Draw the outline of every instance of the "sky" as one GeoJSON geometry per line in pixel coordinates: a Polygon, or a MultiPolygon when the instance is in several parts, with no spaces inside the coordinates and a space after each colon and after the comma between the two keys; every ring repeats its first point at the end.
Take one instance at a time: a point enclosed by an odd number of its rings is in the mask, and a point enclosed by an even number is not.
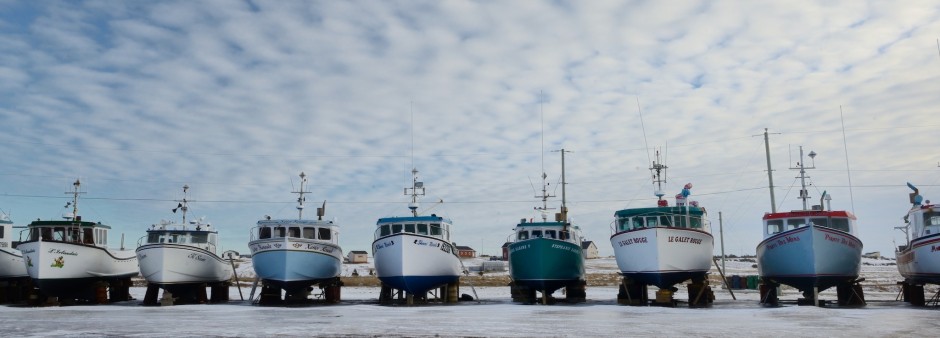
{"type": "Polygon", "coordinates": [[[864,249],[889,255],[905,238],[896,228],[909,208],[907,181],[917,185],[926,199],[940,199],[940,158],[933,135],[940,124],[940,5],[933,1],[875,2],[847,1],[510,1],[0,1],[0,207],[18,225],[62,216],[73,181],[82,180],[79,215],[113,226],[110,242],[133,247],[151,224],[180,218],[171,211],[189,185],[190,217],[203,217],[219,230],[223,248],[246,252],[250,229],[262,217],[295,218],[299,172],[309,177],[308,218],[325,199],[326,217],[341,225],[340,243],[345,251],[369,250],[377,218],[408,215],[406,188],[414,166],[427,189],[419,212],[449,217],[454,223],[452,241],[494,255],[520,219],[535,217],[542,172],[547,173],[552,208],[560,205],[561,148],[565,149],[566,198],[572,219],[605,255],[611,255],[610,228],[615,210],[655,205],[649,167],[654,149],[660,149],[668,169],[664,189],[668,198],[692,182],[692,197],[708,210],[720,254],[719,227],[727,254],[753,254],[762,236],[761,216],[771,209],[763,133],[767,128],[778,210],[801,209],[795,167],[800,148],[819,154],[810,163],[809,196],[815,200],[827,190],[833,209],[855,211],[864,249]]]}

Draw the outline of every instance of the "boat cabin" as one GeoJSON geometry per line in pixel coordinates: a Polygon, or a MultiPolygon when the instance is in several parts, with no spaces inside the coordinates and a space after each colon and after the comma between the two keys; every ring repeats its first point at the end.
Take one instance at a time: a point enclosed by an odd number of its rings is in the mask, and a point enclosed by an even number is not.
{"type": "Polygon", "coordinates": [[[665,227],[685,228],[709,231],[705,210],[700,207],[694,207],[679,206],[675,207],[637,208],[620,210],[615,213],[615,219],[616,233],[642,229],[644,228],[665,227]]]}
{"type": "Polygon", "coordinates": [[[825,211],[815,210],[813,211],[796,211],[777,213],[767,213],[764,217],[764,237],[766,238],[784,232],[797,229],[811,225],[821,226],[851,234],[855,234],[854,224],[855,216],[846,211],[825,211]]]}
{"type": "Polygon", "coordinates": [[[12,237],[13,225],[5,215],[0,214],[0,248],[13,248],[12,237]]]}
{"type": "Polygon", "coordinates": [[[337,226],[330,221],[308,220],[286,220],[282,221],[274,220],[268,220],[266,221],[259,221],[257,226],[251,232],[252,240],[256,240],[276,238],[294,238],[301,239],[316,240],[333,243],[338,243],[339,232],[337,226]]]}
{"type": "Polygon", "coordinates": [[[924,205],[911,210],[911,211],[904,219],[908,222],[911,229],[911,235],[915,238],[936,234],[940,233],[940,210],[935,209],[936,205],[924,205]]]}
{"type": "Polygon", "coordinates": [[[541,238],[561,240],[580,244],[580,239],[575,232],[577,228],[566,222],[538,222],[528,221],[522,218],[515,228],[515,242],[531,239],[541,238]]]}
{"type": "Polygon", "coordinates": [[[28,225],[29,236],[27,241],[53,241],[77,243],[102,247],[107,247],[108,232],[111,227],[100,223],[81,221],[81,217],[76,217],[76,221],[42,221],[38,220],[33,222],[28,225]]]}
{"type": "Polygon", "coordinates": [[[430,237],[440,239],[446,242],[450,242],[450,228],[451,224],[450,220],[432,214],[431,216],[401,217],[382,218],[378,220],[374,238],[376,239],[401,233],[406,233],[430,237]]]}
{"type": "Polygon", "coordinates": [[[165,226],[147,231],[146,244],[176,244],[197,247],[215,253],[217,247],[218,235],[217,231],[208,230],[209,226],[205,224],[206,228],[186,229],[179,227],[165,226]]]}

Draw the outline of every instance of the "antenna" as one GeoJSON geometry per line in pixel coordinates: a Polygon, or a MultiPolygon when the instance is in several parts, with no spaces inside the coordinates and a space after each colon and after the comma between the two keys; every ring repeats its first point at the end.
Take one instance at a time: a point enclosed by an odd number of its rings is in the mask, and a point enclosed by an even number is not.
{"type": "Polygon", "coordinates": [[[561,221],[567,221],[567,212],[568,210],[566,204],[566,185],[567,185],[565,177],[565,152],[569,153],[572,151],[567,151],[563,148],[552,152],[560,152],[561,154],[562,176],[561,175],[562,194],[561,217],[561,221]]]}
{"type": "MultiPolygon", "coordinates": [[[[849,163],[849,158],[847,146],[846,136],[844,123],[844,119],[842,110],[842,106],[840,104],[840,118],[842,129],[843,142],[845,154],[846,162],[846,167],[849,187],[850,197],[850,201],[853,213],[855,212],[854,205],[854,198],[853,187],[851,179],[851,173],[849,163]]],[[[831,200],[831,197],[828,198],[831,200]]]]}
{"type": "Polygon", "coordinates": [[[808,192],[806,188],[806,184],[805,179],[809,176],[806,176],[806,169],[815,169],[814,163],[814,159],[817,155],[813,150],[807,155],[813,160],[813,164],[809,167],[805,166],[804,158],[803,147],[799,146],[800,161],[798,162],[796,167],[792,167],[789,169],[799,169],[801,175],[796,178],[800,178],[801,182],[800,199],[802,200],[803,210],[807,210],[807,199],[809,199],[808,192]]]}
{"type": "Polygon", "coordinates": [[[185,230],[186,224],[186,214],[188,210],[188,202],[187,197],[189,186],[184,184],[183,189],[184,195],[182,200],[175,200],[179,203],[177,207],[171,210],[175,213],[179,210],[182,210],[182,223],[185,230]]]}
{"type": "Polygon", "coordinates": [[[423,186],[423,182],[418,181],[418,171],[414,165],[414,131],[413,102],[411,102],[411,144],[412,184],[411,188],[405,188],[404,193],[406,196],[411,195],[411,201],[408,206],[411,211],[413,216],[417,217],[418,215],[417,210],[419,206],[417,196],[425,196],[425,190],[423,186]]]}
{"type": "Polygon", "coordinates": [[[643,121],[642,114],[640,107],[640,102],[639,104],[638,96],[636,96],[637,108],[641,123],[641,127],[644,138],[645,152],[648,158],[648,162],[652,162],[652,158],[651,160],[649,152],[649,147],[645,130],[645,125],[643,121]]]}
{"type": "Polygon", "coordinates": [[[305,190],[305,184],[307,181],[305,173],[301,172],[299,175],[300,179],[300,187],[299,191],[294,191],[291,193],[297,193],[299,196],[297,200],[298,204],[297,208],[299,213],[298,215],[298,219],[302,219],[303,212],[305,199],[303,195],[311,192],[305,190]]]}
{"type": "MultiPolygon", "coordinates": [[[[540,99],[540,109],[541,131],[541,147],[542,189],[542,195],[534,197],[542,199],[542,206],[533,209],[540,211],[543,222],[547,222],[547,212],[552,209],[547,207],[547,199],[550,197],[555,197],[547,193],[547,188],[548,184],[546,181],[547,175],[544,169],[544,111],[543,107],[544,101],[540,99]]],[[[542,96],[542,92],[540,90],[540,97],[542,96]]]]}
{"type": "Polygon", "coordinates": [[[80,192],[80,186],[81,184],[79,179],[75,179],[77,180],[73,184],[73,191],[69,192],[65,192],[65,194],[69,194],[73,195],[73,200],[65,205],[66,209],[70,206],[73,208],[72,212],[71,217],[64,217],[73,221],[81,218],[77,215],[78,207],[77,209],[78,202],[78,198],[79,194],[83,194],[86,192],[80,192]]]}

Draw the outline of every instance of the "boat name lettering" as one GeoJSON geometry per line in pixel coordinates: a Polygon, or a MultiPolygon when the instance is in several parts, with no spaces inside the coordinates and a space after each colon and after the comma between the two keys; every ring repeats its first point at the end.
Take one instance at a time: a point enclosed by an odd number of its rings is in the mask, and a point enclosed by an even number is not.
{"type": "Polygon", "coordinates": [[[139,258],[141,260],[146,259],[147,257],[147,255],[145,254],[141,254],[139,258]]]}
{"type": "Polygon", "coordinates": [[[0,242],[0,247],[5,248],[9,247],[9,244],[5,242],[0,242]]]}
{"type": "Polygon", "coordinates": [[[621,247],[634,244],[643,243],[648,243],[647,237],[638,237],[636,238],[629,238],[625,240],[622,240],[618,241],[618,245],[621,247]]]}
{"type": "Polygon", "coordinates": [[[77,253],[75,252],[59,250],[60,249],[51,249],[47,252],[51,253],[63,255],[77,256],[77,253]]]}
{"type": "Polygon", "coordinates": [[[393,241],[388,241],[390,242],[385,242],[377,244],[376,244],[375,248],[376,250],[391,246],[395,244],[395,242],[393,241]]]}
{"type": "Polygon", "coordinates": [[[514,252],[524,250],[529,248],[531,246],[528,244],[524,245],[518,246],[514,248],[513,247],[510,251],[511,253],[514,252]]]}
{"type": "Polygon", "coordinates": [[[767,248],[767,250],[771,250],[774,249],[779,246],[785,245],[789,243],[797,242],[801,241],[799,237],[795,237],[787,236],[786,237],[778,239],[774,242],[772,243],[768,243],[767,248]]]}
{"type": "Polygon", "coordinates": [[[839,243],[847,246],[851,248],[856,248],[857,244],[853,241],[848,240],[844,237],[839,236],[839,237],[834,236],[830,236],[827,232],[827,234],[824,234],[824,238],[829,241],[836,243],[839,243]]]}
{"type": "Polygon", "coordinates": [[[699,245],[702,243],[702,239],[698,239],[690,237],[680,236],[669,236],[668,238],[668,242],[685,243],[695,244],[699,245]]]}
{"type": "Polygon", "coordinates": [[[34,253],[36,251],[34,250],[21,250],[21,253],[24,254],[34,253]]]}
{"type": "Polygon", "coordinates": [[[934,245],[932,245],[931,248],[931,252],[933,252],[940,251],[940,246],[934,245]]]}
{"type": "Polygon", "coordinates": [[[328,246],[324,246],[320,248],[319,247],[319,251],[326,253],[332,253],[334,250],[334,248],[328,246]]]}
{"type": "Polygon", "coordinates": [[[555,249],[559,249],[567,251],[576,251],[575,247],[568,246],[557,244],[553,244],[552,243],[551,248],[555,249]]]}
{"type": "Polygon", "coordinates": [[[412,243],[419,246],[427,246],[440,248],[442,243],[438,242],[431,242],[420,239],[417,239],[412,243]]]}
{"type": "Polygon", "coordinates": [[[190,253],[188,256],[189,259],[191,259],[202,262],[206,261],[206,259],[203,255],[196,253],[190,253]]]}
{"type": "Polygon", "coordinates": [[[256,244],[258,245],[253,245],[252,244],[251,249],[253,253],[259,251],[272,249],[272,245],[270,244],[256,244]]]}

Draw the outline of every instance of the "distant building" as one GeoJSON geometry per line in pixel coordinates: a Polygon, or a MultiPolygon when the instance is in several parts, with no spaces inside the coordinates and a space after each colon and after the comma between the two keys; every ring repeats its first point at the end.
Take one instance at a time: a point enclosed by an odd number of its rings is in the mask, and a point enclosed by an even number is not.
{"type": "Polygon", "coordinates": [[[871,252],[863,254],[862,256],[866,258],[876,259],[880,259],[881,257],[880,251],[873,251],[875,252],[871,252]]]}
{"type": "Polygon", "coordinates": [[[458,256],[462,258],[472,258],[476,257],[476,251],[473,249],[469,247],[465,246],[456,246],[457,252],[458,252],[458,256]]]}
{"type": "Polygon", "coordinates": [[[350,251],[347,255],[347,259],[349,263],[367,263],[368,261],[368,253],[365,251],[350,251]]]}
{"type": "Polygon", "coordinates": [[[581,246],[587,259],[592,259],[599,258],[599,253],[597,247],[593,241],[582,241],[581,246]]]}
{"type": "Polygon", "coordinates": [[[508,261],[509,255],[509,245],[512,243],[510,242],[506,242],[502,245],[501,250],[502,248],[502,260],[507,261],[508,261]]]}

